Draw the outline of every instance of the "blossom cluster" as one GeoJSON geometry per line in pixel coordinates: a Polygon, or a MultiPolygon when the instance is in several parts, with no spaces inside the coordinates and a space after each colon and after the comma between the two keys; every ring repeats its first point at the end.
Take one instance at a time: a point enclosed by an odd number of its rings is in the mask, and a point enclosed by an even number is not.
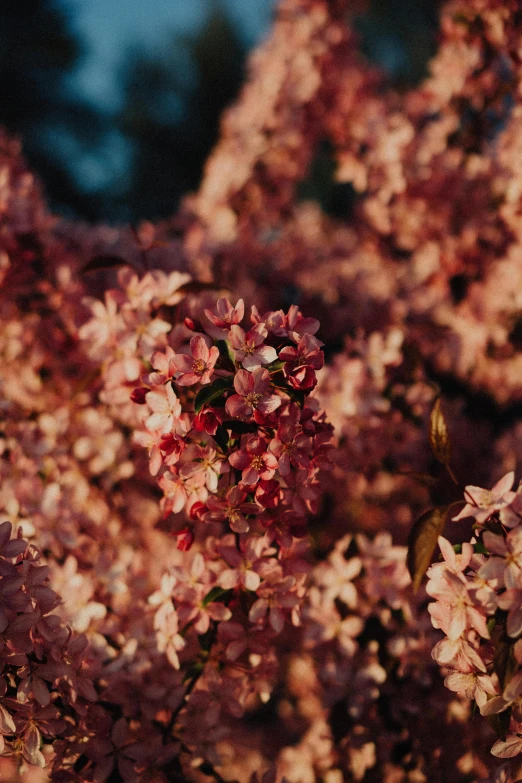
{"type": "MultiPolygon", "coordinates": [[[[407,547],[394,545],[390,535],[383,532],[372,538],[362,533],[341,536],[328,554],[312,569],[303,611],[302,633],[293,639],[285,654],[285,675],[276,694],[277,733],[269,736],[279,769],[290,781],[312,783],[321,778],[340,782],[347,773],[353,781],[394,781],[407,769],[414,780],[436,779],[441,768],[452,774],[452,780],[469,781],[472,769],[481,776],[486,768],[477,762],[475,748],[486,741],[481,726],[466,726],[471,714],[465,700],[445,690],[430,652],[438,637],[425,611],[425,594],[413,596],[406,560],[407,547]],[[450,715],[454,740],[451,744],[433,728],[437,723],[446,724],[450,715]]],[[[231,778],[237,777],[238,756],[248,756],[250,737],[239,725],[235,740],[236,754],[225,768],[231,778]]],[[[226,756],[232,752],[230,741],[221,743],[226,756]]]]}
{"type": "Polygon", "coordinates": [[[501,758],[510,758],[522,753],[522,716],[519,705],[522,694],[522,486],[513,492],[514,472],[509,472],[490,491],[471,485],[465,488],[466,503],[458,515],[452,518],[456,521],[470,517],[474,519],[474,534],[472,539],[454,547],[441,535],[439,542],[443,560],[431,566],[428,573],[427,593],[436,600],[428,606],[433,626],[442,630],[445,637],[434,646],[433,657],[442,666],[450,670],[444,682],[450,690],[465,694],[467,698],[474,700],[482,715],[492,718],[499,737],[491,752],[501,758]]]}
{"type": "Polygon", "coordinates": [[[267,304],[293,286],[300,291],[302,307],[315,306],[326,341],[339,340],[359,327],[377,329],[406,320],[420,352],[429,363],[503,403],[520,396],[522,385],[518,334],[520,274],[520,68],[519,45],[521,26],[516,0],[453,0],[442,5],[437,52],[427,65],[428,77],[401,96],[386,87],[386,78],[360,56],[350,25],[350,3],[313,0],[284,0],[269,39],[252,57],[250,77],[236,105],[225,116],[222,138],[209,159],[202,185],[195,198],[187,200],[186,211],[196,217],[185,236],[186,251],[195,267],[209,266],[239,295],[254,285],[267,304]],[[297,199],[296,186],[305,176],[319,136],[331,145],[336,182],[352,186],[355,195],[345,213],[335,220],[315,203],[297,199]],[[250,264],[236,262],[246,250],[250,264]]]}
{"type": "MultiPolygon", "coordinates": [[[[269,540],[288,548],[303,527],[307,512],[317,510],[317,471],[327,463],[331,429],[316,402],[308,396],[317,383],[315,371],[323,366],[322,344],[314,335],[320,325],[316,319],[303,317],[298,308],[261,315],[252,307],[251,329],[243,330],[244,304],[241,299],[235,306],[222,297],[213,311],[205,309],[206,323],[199,328],[191,319],[185,320],[195,334],[176,352],[168,345],[164,352],[155,352],[151,359],[152,371],[141,377],[145,384],[133,390],[132,399],[145,407],[144,429],[137,433],[137,440],[148,448],[151,474],[156,476],[163,493],[162,508],[165,516],[184,510],[194,521],[225,524],[224,531],[245,535],[254,524],[267,531],[269,540]]],[[[192,529],[184,529],[181,547],[188,549],[194,536],[192,529]]]]}
{"type": "Polygon", "coordinates": [[[332,429],[311,393],[316,384],[316,371],[323,366],[322,344],[314,335],[320,326],[316,319],[303,317],[298,308],[260,315],[254,306],[251,311],[251,327],[243,329],[244,303],[220,298],[212,309],[205,308],[202,323],[184,319],[190,338],[175,350],[169,346],[151,356],[151,371],[142,375],[142,385],[132,391],[132,400],[142,407],[143,428],[135,433],[136,442],[148,448],[150,470],[163,493],[160,503],[165,521],[171,519],[178,550],[186,553],[183,566],[172,567],[162,578],[161,588],[151,596],[158,645],[175,669],[187,667],[192,682],[198,682],[182,718],[182,733],[206,743],[223,709],[240,716],[257,691],[260,699],[269,699],[275,670],[273,641],[288,623],[299,626],[307,571],[306,516],[318,508],[318,471],[329,464],[332,429]],[[195,643],[201,647],[205,666],[190,675],[195,643]],[[248,679],[230,670],[240,662],[248,679]],[[208,715],[202,723],[202,708],[208,715]]]}
{"type": "Polygon", "coordinates": [[[95,661],[87,653],[88,642],[86,636],[76,634],[63,623],[55,611],[60,601],[58,595],[49,586],[50,568],[41,564],[41,552],[22,537],[21,530],[13,539],[11,523],[7,521],[0,524],[0,630],[1,636],[0,659],[1,666],[0,751],[1,755],[44,768],[51,759],[54,769],[60,768],[60,745],[66,745],[70,736],[81,736],[85,715],[98,696],[93,683],[96,673],[95,661]],[[44,753],[51,750],[54,742],[54,759],[44,753]]]}
{"type": "Polygon", "coordinates": [[[164,224],[114,228],[66,222],[48,213],[38,184],[21,159],[19,143],[0,135],[0,652],[2,663],[0,776],[10,783],[105,781],[161,783],[172,780],[312,783],[437,781],[511,783],[521,775],[521,489],[513,490],[513,472],[522,461],[520,297],[521,212],[521,16],[516,0],[452,0],[442,5],[438,47],[422,83],[398,94],[359,53],[345,0],[280,0],[269,37],[253,54],[244,90],[223,118],[221,138],[210,157],[199,190],[164,224]],[[456,489],[428,446],[430,411],[440,395],[451,436],[451,471],[466,487],[459,546],[440,538],[443,560],[430,567],[428,587],[414,593],[406,565],[406,533],[422,508],[452,504],[456,489]],[[329,148],[338,180],[351,195],[349,209],[329,215],[319,204],[302,200],[301,182],[329,148]],[[323,409],[337,429],[336,452],[331,454],[331,430],[323,409]],[[472,701],[488,720],[472,716],[472,701]]]}

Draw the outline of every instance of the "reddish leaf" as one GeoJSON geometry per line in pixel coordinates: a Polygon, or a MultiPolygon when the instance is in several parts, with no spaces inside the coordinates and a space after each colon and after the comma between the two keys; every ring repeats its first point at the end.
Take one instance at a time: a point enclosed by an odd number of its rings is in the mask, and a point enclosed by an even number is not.
{"type": "Polygon", "coordinates": [[[448,512],[450,506],[443,506],[429,509],[421,514],[412,527],[408,539],[407,565],[412,579],[414,591],[417,591],[428,568],[432,561],[433,553],[437,545],[438,538],[443,532],[448,512]]]}
{"type": "Polygon", "coordinates": [[[445,418],[440,406],[440,398],[438,398],[431,413],[429,427],[429,441],[433,452],[438,461],[445,465],[449,463],[451,452],[451,447],[448,430],[445,418]]]}

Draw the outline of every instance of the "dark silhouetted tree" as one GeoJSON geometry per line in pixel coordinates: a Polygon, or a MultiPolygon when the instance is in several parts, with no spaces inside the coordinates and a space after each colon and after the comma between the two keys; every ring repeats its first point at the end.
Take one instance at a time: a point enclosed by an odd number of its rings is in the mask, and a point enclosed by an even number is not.
{"type": "Polygon", "coordinates": [[[96,110],[74,96],[65,79],[77,65],[82,53],[79,41],[71,30],[68,17],[57,3],[50,0],[0,0],[0,125],[21,138],[25,154],[32,168],[40,175],[55,206],[88,217],[95,217],[97,210],[95,203],[83,190],[76,178],[71,160],[74,156],[74,150],[94,148],[103,133],[103,120],[96,110]]]}
{"type": "Polygon", "coordinates": [[[206,157],[217,139],[220,115],[225,107],[233,101],[242,83],[246,49],[234,27],[222,9],[214,9],[202,31],[192,37],[173,36],[171,46],[159,53],[150,54],[130,52],[124,70],[125,103],[120,119],[121,130],[133,145],[132,163],[124,199],[130,220],[140,217],[155,218],[171,215],[183,194],[197,187],[206,157]]]}

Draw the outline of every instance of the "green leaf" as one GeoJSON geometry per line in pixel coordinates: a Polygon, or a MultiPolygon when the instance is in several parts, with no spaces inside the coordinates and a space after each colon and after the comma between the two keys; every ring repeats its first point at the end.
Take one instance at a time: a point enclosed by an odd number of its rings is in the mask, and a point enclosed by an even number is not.
{"type": "Polygon", "coordinates": [[[257,425],[254,423],[243,422],[238,420],[228,420],[223,423],[223,425],[226,429],[230,429],[234,433],[239,435],[249,433],[253,433],[257,432],[257,425]]]}
{"type": "Polygon", "coordinates": [[[443,532],[448,512],[450,506],[442,506],[429,509],[421,514],[412,527],[408,539],[407,565],[412,579],[414,592],[417,591],[426,572],[432,561],[433,553],[436,547],[438,538],[443,532]]]}
{"type": "Polygon", "coordinates": [[[285,364],[285,362],[281,360],[275,360],[275,361],[268,365],[267,365],[265,369],[267,369],[270,373],[274,373],[282,370],[285,364]]]}
{"type": "Polygon", "coordinates": [[[205,652],[209,652],[212,645],[215,639],[215,630],[211,627],[206,633],[198,635],[198,639],[200,646],[201,650],[205,652]]]}
{"type": "MultiPolygon", "coordinates": [[[[287,392],[292,400],[292,401],[296,402],[299,407],[303,408],[305,402],[306,396],[306,392],[301,390],[297,390],[291,389],[293,390],[287,392]]],[[[308,394],[309,392],[312,390],[308,390],[308,394]]]]}
{"type": "Polygon", "coordinates": [[[197,661],[188,668],[183,677],[183,682],[187,682],[197,676],[203,671],[204,665],[202,661],[197,661]]]}
{"type": "Polygon", "coordinates": [[[488,716],[488,722],[495,733],[502,741],[506,740],[507,733],[509,728],[511,715],[511,706],[505,710],[499,713],[488,716]]]}
{"type": "Polygon", "coordinates": [[[224,427],[220,425],[213,436],[214,441],[215,441],[225,454],[228,448],[229,436],[227,431],[224,427]]]}
{"type": "Polygon", "coordinates": [[[451,447],[448,430],[445,418],[440,405],[440,398],[438,398],[431,413],[429,427],[429,439],[430,445],[435,456],[438,461],[445,465],[449,463],[451,452],[451,447]]]}
{"type": "Polygon", "coordinates": [[[217,340],[215,344],[219,351],[220,357],[225,359],[229,359],[234,364],[234,356],[227,341],[223,340],[217,340]]]}
{"type": "Polygon", "coordinates": [[[501,688],[503,691],[512,678],[517,668],[517,663],[513,654],[513,642],[504,637],[499,639],[495,647],[493,662],[493,668],[498,677],[501,688]]]}
{"type": "Polygon", "coordinates": [[[209,405],[223,395],[225,391],[229,390],[233,388],[233,382],[232,378],[217,378],[214,382],[201,388],[195,397],[194,409],[197,415],[204,407],[209,405]]]}
{"type": "Polygon", "coordinates": [[[478,554],[489,554],[489,552],[485,546],[482,541],[476,541],[474,545],[473,546],[474,552],[478,554]]]}
{"type": "Polygon", "coordinates": [[[211,603],[221,598],[231,591],[226,590],[219,586],[214,586],[204,598],[202,602],[202,607],[207,607],[211,603]]]}

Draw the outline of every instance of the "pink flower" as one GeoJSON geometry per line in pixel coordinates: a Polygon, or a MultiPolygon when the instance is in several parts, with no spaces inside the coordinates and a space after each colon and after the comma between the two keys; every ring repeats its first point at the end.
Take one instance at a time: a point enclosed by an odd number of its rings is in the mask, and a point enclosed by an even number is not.
{"type": "Polygon", "coordinates": [[[161,452],[164,464],[170,466],[177,463],[183,453],[186,446],[186,442],[183,438],[178,436],[173,433],[169,433],[162,436],[159,444],[159,448],[161,452]]]}
{"type": "Polygon", "coordinates": [[[337,598],[353,610],[357,606],[358,593],[353,581],[359,574],[362,568],[362,563],[360,557],[352,557],[347,560],[342,552],[336,549],[329,556],[327,561],[318,565],[316,569],[316,582],[323,588],[325,601],[332,602],[337,598]]]}
{"type": "Polygon", "coordinates": [[[189,476],[184,479],[175,472],[177,468],[173,467],[170,473],[166,473],[159,478],[158,482],[165,495],[160,502],[164,518],[171,513],[178,514],[185,506],[188,512],[192,505],[199,501],[205,502],[208,496],[208,492],[205,486],[205,477],[204,472],[189,476]]]}
{"type": "Polygon", "coordinates": [[[296,404],[291,404],[286,415],[280,417],[276,437],[270,442],[269,449],[278,459],[281,476],[287,476],[291,473],[292,467],[299,468],[308,468],[310,463],[309,457],[311,445],[311,439],[303,433],[299,423],[299,410],[296,404]]]}
{"type": "Polygon", "coordinates": [[[252,437],[246,441],[245,447],[238,451],[232,453],[229,457],[230,464],[235,468],[242,471],[242,481],[244,485],[253,486],[257,483],[259,479],[268,480],[272,479],[277,469],[278,465],[276,457],[266,450],[267,443],[262,438],[252,437]]]}
{"type": "Polygon", "coordinates": [[[286,325],[286,316],[282,310],[268,312],[262,315],[261,316],[256,306],[252,306],[251,311],[251,320],[255,325],[260,324],[265,326],[269,334],[277,337],[284,338],[288,336],[288,333],[286,325]]]}
{"type": "Polygon", "coordinates": [[[258,598],[252,606],[249,613],[249,622],[261,624],[268,620],[271,627],[277,634],[283,630],[285,619],[285,610],[293,609],[299,602],[299,598],[295,590],[296,580],[291,576],[281,578],[280,574],[275,573],[272,578],[265,579],[257,591],[258,598]]]}
{"type": "Polygon", "coordinates": [[[143,430],[137,430],[134,434],[134,441],[140,445],[148,449],[149,455],[149,468],[152,476],[156,476],[161,468],[162,462],[162,455],[159,446],[162,437],[159,432],[150,432],[143,430]]]}
{"type": "Polygon", "coordinates": [[[195,480],[201,480],[206,486],[210,492],[216,492],[218,488],[218,482],[219,476],[229,472],[229,466],[213,447],[196,447],[195,460],[185,463],[180,469],[179,475],[183,480],[199,477],[195,480]]]}
{"type": "Polygon", "coordinates": [[[290,346],[283,348],[279,354],[279,359],[297,367],[304,366],[309,366],[314,369],[321,369],[324,364],[324,355],[321,349],[323,343],[316,338],[309,334],[305,334],[299,341],[296,347],[290,346]]]}
{"type": "Polygon", "coordinates": [[[288,337],[297,344],[304,334],[308,334],[313,335],[319,330],[320,324],[318,320],[314,318],[304,318],[297,305],[291,305],[286,315],[282,310],[268,312],[261,316],[255,306],[252,307],[252,312],[251,319],[254,324],[263,323],[266,327],[269,333],[279,337],[288,337]]]}
{"type": "Polygon", "coordinates": [[[426,588],[427,593],[438,600],[428,606],[434,627],[441,628],[451,641],[457,640],[473,627],[483,639],[489,639],[490,635],[486,624],[487,618],[480,605],[476,605],[469,590],[470,586],[462,572],[469,562],[471,557],[471,548],[469,544],[459,563],[451,545],[445,538],[439,536],[439,544],[445,560],[444,564],[437,564],[429,569],[428,573],[429,581],[426,588]]]}
{"type": "Polygon", "coordinates": [[[256,591],[262,581],[259,572],[263,566],[263,551],[266,547],[266,541],[261,538],[248,538],[242,552],[233,547],[224,546],[219,549],[227,564],[231,567],[222,571],[218,579],[218,584],[226,590],[241,586],[250,591],[256,591]]]}
{"type": "Polygon", "coordinates": [[[259,514],[261,510],[257,504],[245,501],[248,493],[237,486],[232,486],[228,491],[225,499],[222,500],[212,495],[208,498],[207,505],[209,510],[203,517],[204,522],[215,522],[228,521],[231,529],[237,533],[246,533],[249,529],[249,524],[245,516],[259,514]]]}
{"type": "Polygon", "coordinates": [[[237,393],[228,398],[225,406],[228,414],[234,418],[250,420],[256,410],[263,415],[269,414],[276,410],[281,404],[281,398],[274,394],[269,394],[270,386],[270,375],[266,369],[258,367],[251,372],[244,370],[239,370],[234,379],[234,387],[237,393]]]}
{"type": "Polygon", "coordinates": [[[167,345],[164,352],[155,352],[151,361],[152,366],[162,377],[165,380],[172,378],[176,371],[176,367],[174,361],[176,354],[170,346],[167,345]]]}
{"type": "Polygon", "coordinates": [[[474,699],[479,707],[487,703],[487,695],[496,695],[497,692],[490,676],[485,674],[479,674],[476,672],[463,673],[455,671],[446,676],[444,681],[445,687],[454,692],[463,693],[467,699],[474,699]]]}
{"type": "Polygon", "coordinates": [[[146,401],[152,413],[145,421],[146,428],[151,431],[159,431],[162,435],[166,435],[172,432],[179,421],[182,413],[181,404],[170,383],[168,383],[154,391],[151,391],[146,394],[146,401]]]}
{"type": "Polygon", "coordinates": [[[156,632],[157,643],[159,652],[164,652],[173,668],[179,669],[180,667],[178,652],[185,647],[185,641],[182,636],[178,633],[178,616],[173,608],[169,611],[156,613],[154,625],[156,632]]]}
{"type": "Polygon", "coordinates": [[[247,648],[253,652],[261,655],[265,654],[268,646],[269,633],[264,629],[252,626],[245,628],[241,623],[231,620],[220,624],[218,631],[220,640],[226,647],[225,655],[227,660],[232,661],[236,661],[247,648]]]}
{"type": "Polygon", "coordinates": [[[219,350],[215,345],[209,349],[203,335],[195,335],[190,342],[190,348],[192,357],[182,354],[177,354],[171,361],[177,371],[181,373],[176,379],[176,383],[180,386],[189,386],[199,383],[204,385],[210,383],[210,379],[216,362],[219,357],[219,350]]]}
{"type": "Polygon", "coordinates": [[[185,552],[190,550],[194,541],[195,537],[193,531],[186,527],[171,534],[176,538],[177,542],[176,545],[178,550],[185,552]]]}
{"type": "Polygon", "coordinates": [[[255,495],[256,501],[264,508],[274,508],[279,504],[280,498],[280,485],[278,481],[274,479],[266,480],[261,479],[256,488],[255,495]]]}
{"type": "MultiPolygon", "coordinates": [[[[211,435],[215,435],[220,422],[220,420],[216,414],[216,409],[206,408],[194,417],[193,424],[194,429],[198,432],[206,432],[211,435]]],[[[221,410],[224,414],[224,409],[221,410]]]]}
{"type": "Polygon", "coordinates": [[[264,326],[259,324],[255,326],[247,333],[238,325],[233,325],[230,330],[229,337],[230,344],[234,352],[235,361],[241,362],[244,368],[250,371],[258,367],[269,364],[277,359],[277,354],[275,349],[270,346],[264,345],[264,341],[267,336],[267,332],[264,326]]]}
{"type": "Polygon", "coordinates": [[[238,324],[243,320],[244,314],[244,304],[243,299],[239,299],[234,307],[227,298],[221,297],[217,302],[213,313],[209,308],[204,311],[206,316],[212,324],[214,328],[206,326],[204,327],[208,334],[217,339],[226,338],[228,334],[228,330],[234,325],[238,324]]]}
{"type": "Polygon", "coordinates": [[[445,638],[438,642],[434,647],[432,651],[432,657],[441,666],[450,664],[463,673],[478,672],[486,673],[486,666],[478,651],[468,642],[464,638],[460,638],[453,640],[445,638]]]}
{"type": "Polygon", "coordinates": [[[211,620],[219,622],[230,619],[232,613],[224,604],[218,601],[213,601],[205,605],[205,598],[211,588],[210,573],[206,566],[205,560],[200,551],[194,555],[189,569],[185,567],[174,567],[172,576],[177,580],[173,587],[172,595],[176,603],[180,622],[184,625],[191,623],[198,634],[206,633],[209,629],[211,620]]]}
{"type": "Polygon", "coordinates": [[[511,530],[507,535],[505,539],[502,536],[496,535],[489,531],[485,531],[483,535],[483,543],[493,555],[503,559],[500,562],[497,557],[492,557],[491,561],[502,564],[503,570],[503,583],[506,588],[522,588],[522,526],[519,525],[511,530]]]}
{"type": "Polygon", "coordinates": [[[517,589],[511,588],[496,596],[496,602],[499,608],[507,612],[506,629],[508,636],[515,638],[519,637],[522,633],[522,588],[517,589]]]}
{"type": "Polygon", "coordinates": [[[496,695],[491,699],[481,705],[480,711],[482,715],[487,716],[500,713],[512,706],[515,716],[520,716],[522,704],[522,671],[518,671],[507,684],[503,691],[502,695],[496,695]]]}
{"type": "Polygon", "coordinates": [[[123,320],[116,301],[111,292],[105,292],[105,306],[101,301],[91,298],[87,299],[85,303],[89,306],[94,317],[82,326],[78,332],[79,338],[89,344],[89,352],[92,356],[99,357],[108,347],[113,345],[117,335],[123,333],[123,320]]]}
{"type": "Polygon", "coordinates": [[[511,758],[522,753],[522,734],[515,734],[513,735],[508,735],[505,741],[499,740],[491,747],[491,754],[499,758],[511,758]]]}
{"type": "Polygon", "coordinates": [[[291,305],[286,316],[286,324],[288,336],[297,344],[304,335],[313,335],[319,330],[320,324],[317,319],[309,317],[305,318],[302,314],[297,305],[291,305]]]}
{"type": "Polygon", "coordinates": [[[495,511],[500,510],[507,506],[514,500],[516,493],[511,491],[514,481],[514,473],[510,472],[497,482],[491,490],[487,490],[482,488],[471,485],[465,487],[465,496],[467,503],[457,516],[453,517],[453,521],[457,521],[464,518],[473,517],[479,524],[483,524],[495,511]]]}

